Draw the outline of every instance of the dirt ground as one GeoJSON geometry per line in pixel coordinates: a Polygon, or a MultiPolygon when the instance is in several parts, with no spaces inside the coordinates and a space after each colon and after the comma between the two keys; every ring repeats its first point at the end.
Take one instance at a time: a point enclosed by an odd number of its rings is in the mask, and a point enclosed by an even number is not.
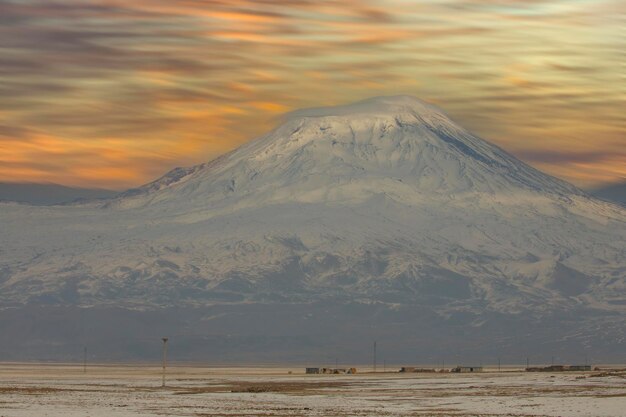
{"type": "Polygon", "coordinates": [[[81,365],[55,364],[6,364],[0,364],[0,417],[27,416],[97,417],[112,416],[418,416],[566,416],[613,417],[626,416],[626,371],[601,370],[592,372],[528,373],[513,369],[500,372],[488,369],[480,374],[361,372],[354,375],[304,375],[304,368],[259,367],[255,368],[210,368],[198,366],[169,366],[166,376],[166,386],[162,387],[161,368],[153,366],[121,365],[89,365],[85,373],[81,365]]]}

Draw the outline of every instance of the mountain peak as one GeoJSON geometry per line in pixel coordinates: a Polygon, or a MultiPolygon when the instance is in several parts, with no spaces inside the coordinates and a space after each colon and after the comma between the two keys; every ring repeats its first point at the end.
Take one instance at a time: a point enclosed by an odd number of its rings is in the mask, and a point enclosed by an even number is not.
{"type": "Polygon", "coordinates": [[[423,118],[429,118],[436,115],[448,119],[447,115],[440,109],[433,105],[412,96],[406,95],[398,95],[396,96],[380,96],[345,105],[319,107],[297,110],[287,114],[285,119],[290,120],[305,118],[342,117],[356,117],[360,116],[377,117],[411,114],[423,118]]]}
{"type": "Polygon", "coordinates": [[[535,170],[497,147],[477,137],[453,122],[438,108],[410,96],[373,97],[350,105],[299,110],[289,114],[286,122],[267,134],[211,162],[193,167],[173,170],[157,181],[122,195],[119,202],[123,207],[148,206],[160,202],[177,205],[181,198],[200,207],[231,209],[298,202],[351,204],[384,195],[393,200],[416,204],[423,201],[423,195],[451,198],[460,193],[467,195],[489,194],[514,195],[524,192],[564,196],[581,193],[575,187],[535,170]]]}

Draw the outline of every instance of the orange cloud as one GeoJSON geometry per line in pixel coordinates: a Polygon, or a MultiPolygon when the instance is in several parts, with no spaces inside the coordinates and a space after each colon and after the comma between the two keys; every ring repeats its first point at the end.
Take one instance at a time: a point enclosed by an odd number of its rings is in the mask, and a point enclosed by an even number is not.
{"type": "Polygon", "coordinates": [[[251,102],[250,105],[255,108],[261,110],[277,113],[282,113],[286,112],[289,108],[286,106],[279,103],[269,102],[251,102]]]}
{"type": "Polygon", "coordinates": [[[440,105],[462,124],[540,168],[581,185],[624,178],[625,121],[621,66],[623,40],[619,35],[626,11],[622,1],[602,0],[572,2],[564,0],[469,0],[408,2],[401,0],[298,1],[232,0],[151,0],[123,1],[35,0],[27,2],[0,2],[0,19],[20,24],[1,26],[0,44],[0,174],[3,180],[50,180],[66,184],[123,188],[146,182],[175,166],[204,162],[271,129],[276,114],[296,108],[351,102],[373,95],[410,93],[440,105]]]}

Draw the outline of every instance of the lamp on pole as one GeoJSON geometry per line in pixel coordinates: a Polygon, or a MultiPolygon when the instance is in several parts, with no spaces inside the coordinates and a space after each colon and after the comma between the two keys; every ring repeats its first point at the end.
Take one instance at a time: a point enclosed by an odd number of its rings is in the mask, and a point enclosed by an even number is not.
{"type": "Polygon", "coordinates": [[[165,387],[165,379],[167,360],[167,344],[168,340],[167,336],[162,338],[163,343],[163,347],[162,368],[162,387],[165,387]]]}

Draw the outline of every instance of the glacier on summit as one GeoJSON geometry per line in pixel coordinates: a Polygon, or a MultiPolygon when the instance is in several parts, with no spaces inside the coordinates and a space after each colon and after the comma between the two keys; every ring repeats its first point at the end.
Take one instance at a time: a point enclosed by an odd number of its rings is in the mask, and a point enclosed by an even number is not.
{"type": "MultiPolygon", "coordinates": [[[[224,352],[267,351],[270,359],[274,341],[297,335],[291,343],[303,352],[324,350],[315,337],[336,329],[328,344],[358,356],[356,345],[379,334],[398,343],[394,350],[399,358],[417,349],[401,336],[419,332],[445,344],[479,352],[479,341],[468,336],[468,331],[514,350],[523,329],[531,334],[526,352],[539,343],[569,352],[601,345],[602,354],[612,359],[623,346],[626,329],[626,209],[592,198],[572,185],[538,171],[459,126],[437,108],[409,96],[372,98],[352,105],[303,110],[286,115],[282,124],[266,135],[212,161],[189,168],[177,168],[156,181],[107,200],[63,206],[41,207],[0,203],[0,307],[5,311],[53,311],[61,322],[71,315],[105,311],[99,320],[113,320],[111,311],[133,311],[129,315],[145,314],[149,323],[164,322],[158,311],[178,311],[190,359],[203,356],[192,347],[200,345],[199,334],[215,336],[224,352]],[[250,317],[267,317],[275,330],[261,332],[262,348],[251,342],[264,325],[250,317]],[[231,344],[224,341],[235,334],[240,338],[231,344]]],[[[21,341],[43,336],[39,330],[19,331],[21,341]]],[[[75,323],[74,338],[88,338],[89,330],[75,323]]],[[[0,330],[10,325],[0,317],[0,330]]]]}

